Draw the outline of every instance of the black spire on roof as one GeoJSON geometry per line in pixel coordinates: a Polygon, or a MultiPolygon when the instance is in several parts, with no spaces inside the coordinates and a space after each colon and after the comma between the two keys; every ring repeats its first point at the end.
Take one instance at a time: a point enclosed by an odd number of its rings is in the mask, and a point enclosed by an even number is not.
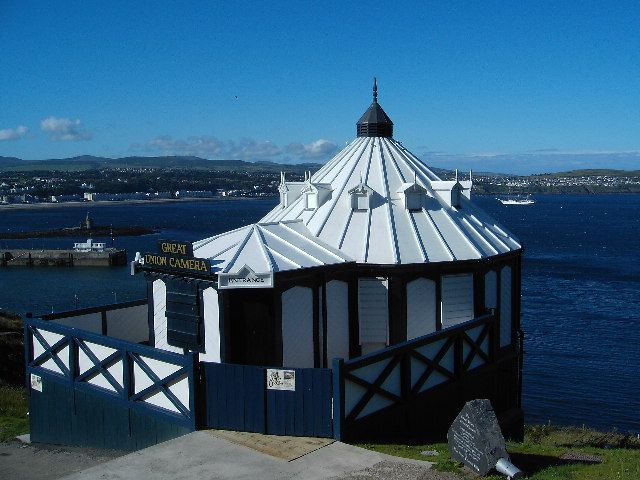
{"type": "Polygon", "coordinates": [[[357,137],[392,137],[393,133],[393,123],[377,101],[378,92],[377,91],[377,81],[374,76],[373,93],[373,101],[371,105],[368,109],[362,116],[357,123],[357,137]]]}

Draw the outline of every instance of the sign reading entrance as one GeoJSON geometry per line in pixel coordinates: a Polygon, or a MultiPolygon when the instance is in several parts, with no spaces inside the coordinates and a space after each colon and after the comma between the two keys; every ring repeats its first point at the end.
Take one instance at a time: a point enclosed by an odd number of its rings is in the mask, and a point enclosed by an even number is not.
{"type": "Polygon", "coordinates": [[[209,259],[195,258],[193,255],[193,248],[192,244],[188,242],[168,240],[162,240],[158,242],[158,253],[144,253],[144,259],[143,268],[167,270],[167,271],[188,273],[202,275],[211,275],[211,265],[209,259]]]}
{"type": "Polygon", "coordinates": [[[239,272],[234,274],[226,273],[221,273],[218,275],[219,279],[219,289],[242,288],[269,288],[273,287],[273,273],[256,273],[249,267],[245,265],[239,272]]]}
{"type": "Polygon", "coordinates": [[[295,370],[267,369],[267,389],[271,390],[290,391],[295,391],[295,370]]]}

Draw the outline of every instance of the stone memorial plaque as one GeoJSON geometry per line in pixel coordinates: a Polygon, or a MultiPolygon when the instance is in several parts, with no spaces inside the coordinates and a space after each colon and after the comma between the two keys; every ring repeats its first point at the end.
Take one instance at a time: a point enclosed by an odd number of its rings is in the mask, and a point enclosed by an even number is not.
{"type": "Polygon", "coordinates": [[[490,402],[486,399],[478,399],[467,402],[453,422],[447,433],[448,446],[453,459],[461,462],[480,475],[485,475],[496,466],[497,460],[509,458],[505,445],[505,441],[490,402]]]}

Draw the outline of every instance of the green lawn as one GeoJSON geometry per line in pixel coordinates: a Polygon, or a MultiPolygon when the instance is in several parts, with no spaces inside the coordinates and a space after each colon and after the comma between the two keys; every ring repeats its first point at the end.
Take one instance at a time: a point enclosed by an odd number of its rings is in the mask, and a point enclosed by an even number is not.
{"type": "Polygon", "coordinates": [[[0,442],[9,440],[20,434],[27,433],[29,429],[28,418],[27,414],[28,408],[26,393],[26,389],[22,387],[14,387],[2,386],[0,389],[0,442]]]}
{"type": "MultiPolygon", "coordinates": [[[[524,443],[507,442],[507,448],[511,456],[512,462],[526,473],[529,479],[542,480],[640,480],[640,438],[616,433],[605,433],[587,429],[575,428],[561,428],[553,426],[527,426],[524,443]],[[560,460],[560,456],[568,452],[576,452],[600,456],[604,461],[599,464],[591,464],[560,460]]],[[[415,459],[432,461],[436,463],[435,468],[442,471],[457,472],[461,477],[478,478],[465,473],[460,464],[451,460],[446,443],[409,445],[397,444],[363,444],[362,447],[397,456],[415,459]],[[433,449],[440,453],[436,456],[424,456],[420,452],[433,449]]],[[[500,475],[483,477],[494,480],[507,478],[500,475]]]]}

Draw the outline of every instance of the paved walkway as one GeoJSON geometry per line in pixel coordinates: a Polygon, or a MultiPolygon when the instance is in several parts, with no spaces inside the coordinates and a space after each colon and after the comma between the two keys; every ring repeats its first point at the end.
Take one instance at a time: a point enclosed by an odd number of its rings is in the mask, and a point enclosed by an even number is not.
{"type": "Polygon", "coordinates": [[[94,478],[105,480],[136,479],[180,480],[205,479],[262,479],[343,479],[356,480],[363,479],[412,480],[453,479],[459,477],[430,470],[431,463],[424,461],[407,460],[370,451],[342,443],[312,439],[285,440],[275,437],[272,443],[268,436],[241,435],[236,438],[228,432],[198,431],[109,461],[63,478],[68,480],[94,478]],[[278,451],[282,447],[292,451],[274,456],[262,452],[274,449],[278,451]]]}

